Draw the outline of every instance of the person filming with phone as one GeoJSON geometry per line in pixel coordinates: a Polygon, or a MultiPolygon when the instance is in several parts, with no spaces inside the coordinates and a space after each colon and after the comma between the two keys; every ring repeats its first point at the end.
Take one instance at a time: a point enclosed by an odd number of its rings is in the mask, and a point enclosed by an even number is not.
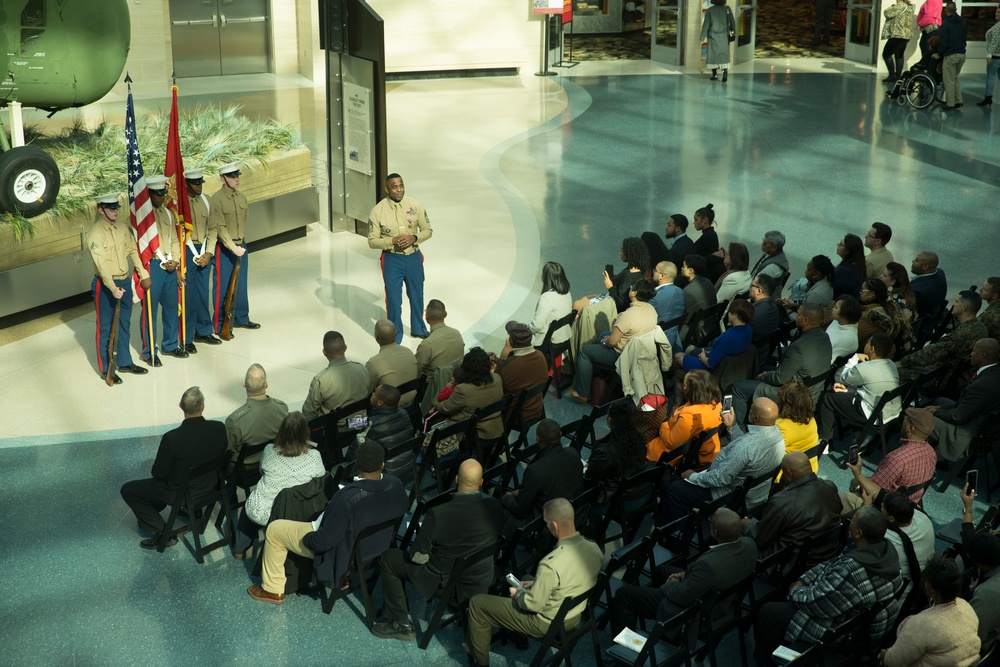
{"type": "MultiPolygon", "coordinates": [[[[934,420],[930,411],[925,408],[908,408],[901,428],[902,438],[899,447],[887,453],[870,478],[862,473],[862,462],[856,445],[852,445],[848,458],[847,465],[854,475],[854,479],[851,483],[851,493],[840,493],[843,506],[843,514],[849,516],[865,503],[861,494],[871,496],[874,507],[881,507],[881,501],[886,493],[906,489],[923,484],[933,477],[936,469],[937,455],[926,440],[934,428],[934,420]]],[[[919,503],[924,493],[924,489],[918,489],[908,495],[914,503],[919,503]]]]}

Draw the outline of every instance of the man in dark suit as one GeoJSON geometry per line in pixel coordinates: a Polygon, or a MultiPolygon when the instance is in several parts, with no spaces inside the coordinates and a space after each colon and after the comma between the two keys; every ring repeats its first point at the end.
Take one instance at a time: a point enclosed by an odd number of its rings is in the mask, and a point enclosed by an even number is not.
{"type": "Polygon", "coordinates": [[[665,231],[665,236],[673,242],[668,252],[666,259],[672,262],[675,266],[680,267],[687,256],[693,254],[697,254],[694,241],[685,233],[688,227],[688,219],[682,214],[673,214],[668,220],[665,231]]]}
{"type": "MultiPolygon", "coordinates": [[[[384,611],[389,620],[375,624],[371,632],[379,638],[409,640],[416,636],[409,617],[404,581],[410,580],[427,600],[448,583],[448,578],[456,559],[470,556],[484,548],[496,544],[504,522],[503,508],[498,500],[481,492],[483,469],[475,459],[467,459],[460,467],[456,479],[457,491],[450,501],[429,510],[425,516],[409,555],[398,549],[388,549],[380,559],[384,597],[384,611]]],[[[479,593],[486,593],[493,580],[493,558],[489,557],[463,573],[458,592],[460,599],[468,599],[479,593]]]]}
{"type": "Polygon", "coordinates": [[[947,280],[944,271],[938,268],[939,259],[936,253],[928,251],[921,251],[911,263],[911,272],[914,276],[910,283],[916,297],[916,309],[918,317],[927,317],[921,330],[917,334],[928,336],[933,330],[934,324],[946,306],[947,290],[947,280]]]}
{"type": "Polygon", "coordinates": [[[711,594],[729,588],[753,573],[758,555],[757,547],[749,537],[742,536],[742,526],[739,516],[731,510],[721,507],[711,518],[711,534],[718,544],[712,547],[689,565],[686,571],[674,570],[667,578],[665,583],[658,587],[624,586],[617,591],[612,602],[613,630],[616,634],[626,627],[635,628],[637,618],[654,618],[658,622],[666,620],[711,594]]]}
{"type": "Polygon", "coordinates": [[[554,420],[547,419],[540,421],[536,431],[536,440],[540,450],[535,459],[526,467],[520,489],[502,495],[501,502],[509,514],[505,534],[511,533],[516,527],[541,514],[545,503],[555,498],[573,499],[583,491],[583,468],[581,458],[575,449],[561,445],[561,429],[554,420]]]}
{"type": "MultiPolygon", "coordinates": [[[[136,516],[140,530],[152,533],[151,537],[141,540],[140,547],[147,549],[156,549],[165,523],[160,513],[167,505],[173,502],[187,469],[214,460],[221,462],[227,447],[227,433],[224,423],[203,419],[204,397],[199,387],[193,386],[183,393],[179,405],[184,414],[184,420],[179,427],[164,434],[151,470],[152,478],[127,482],[121,488],[120,492],[124,500],[136,516]]],[[[212,488],[216,477],[197,479],[190,485],[197,496],[199,490],[206,492],[212,488]]],[[[167,542],[167,546],[174,546],[178,541],[173,538],[167,542]]]]}
{"type": "Polygon", "coordinates": [[[940,397],[929,409],[934,411],[935,428],[928,441],[937,443],[938,457],[955,462],[964,457],[972,440],[980,426],[992,413],[1000,410],[1000,368],[997,364],[1000,357],[1000,343],[994,338],[980,338],[973,346],[970,356],[972,367],[976,369],[971,382],[963,391],[957,402],[940,397]]]}
{"type": "MultiPolygon", "coordinates": [[[[830,481],[818,478],[804,452],[795,451],[785,454],[781,464],[781,481],[784,488],[765,504],[759,521],[743,518],[744,533],[754,540],[762,557],[839,525],[842,506],[837,487],[830,481]]],[[[809,554],[807,561],[810,567],[836,555],[839,551],[840,545],[834,542],[809,554]]]]}
{"type": "MultiPolygon", "coordinates": [[[[791,379],[803,380],[820,375],[831,368],[832,346],[830,339],[821,327],[823,314],[822,308],[814,304],[803,304],[796,313],[796,324],[801,333],[789,346],[782,361],[776,370],[763,373],[755,380],[747,380],[735,383],[732,388],[734,410],[737,424],[743,425],[751,401],[757,398],[766,397],[776,401],[780,387],[791,379]]],[[[814,405],[818,404],[823,387],[822,382],[810,387],[814,405]]]]}

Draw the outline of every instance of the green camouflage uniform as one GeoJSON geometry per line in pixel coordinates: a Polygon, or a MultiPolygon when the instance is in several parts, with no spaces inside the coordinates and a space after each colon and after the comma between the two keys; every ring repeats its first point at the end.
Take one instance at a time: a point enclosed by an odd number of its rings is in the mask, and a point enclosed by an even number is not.
{"type": "MultiPolygon", "coordinates": [[[[987,336],[987,327],[978,320],[970,320],[958,326],[936,343],[930,344],[902,359],[900,363],[899,372],[900,382],[904,383],[915,379],[920,375],[942,365],[954,366],[963,361],[968,361],[971,350],[976,341],[987,336]]],[[[947,381],[946,377],[942,385],[947,381]]]]}

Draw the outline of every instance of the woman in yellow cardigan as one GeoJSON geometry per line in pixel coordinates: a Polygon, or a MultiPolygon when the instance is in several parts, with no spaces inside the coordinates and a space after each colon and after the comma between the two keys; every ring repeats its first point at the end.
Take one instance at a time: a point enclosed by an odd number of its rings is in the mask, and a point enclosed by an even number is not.
{"type": "MultiPolygon", "coordinates": [[[[683,381],[683,389],[687,402],[677,407],[671,417],[661,425],[659,435],[647,444],[647,460],[658,461],[662,453],[676,448],[702,432],[721,425],[721,406],[722,396],[716,378],[707,371],[695,370],[686,374],[683,381]]],[[[708,466],[714,459],[720,448],[719,436],[715,435],[704,443],[699,452],[699,465],[708,466]]],[[[675,459],[669,463],[674,466],[679,461],[675,459]]]]}
{"type": "MultiPolygon", "coordinates": [[[[813,400],[809,389],[799,380],[790,380],[779,389],[777,402],[779,414],[776,425],[782,433],[785,442],[786,452],[799,451],[806,451],[817,445],[819,441],[817,424],[814,415],[813,400]]],[[[818,472],[818,457],[810,459],[813,472],[818,472]]]]}

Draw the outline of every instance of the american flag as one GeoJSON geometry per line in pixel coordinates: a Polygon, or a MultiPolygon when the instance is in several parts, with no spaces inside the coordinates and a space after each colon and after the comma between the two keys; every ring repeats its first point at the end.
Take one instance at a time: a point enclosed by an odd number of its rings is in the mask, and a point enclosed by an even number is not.
{"type": "MultiPolygon", "coordinates": [[[[137,241],[139,254],[143,265],[148,271],[149,263],[159,248],[159,242],[154,214],[148,191],[137,140],[132,93],[129,85],[127,103],[125,133],[127,145],[127,159],[128,191],[130,222],[137,241]]],[[[137,275],[133,273],[134,281],[134,301],[139,302],[144,294],[137,275]]]]}

